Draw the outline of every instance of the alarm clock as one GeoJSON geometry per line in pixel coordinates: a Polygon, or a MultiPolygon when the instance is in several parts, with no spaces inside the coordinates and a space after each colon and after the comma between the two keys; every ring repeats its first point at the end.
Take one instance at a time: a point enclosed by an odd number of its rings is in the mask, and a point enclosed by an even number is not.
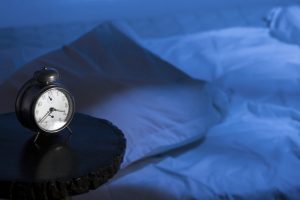
{"type": "Polygon", "coordinates": [[[53,134],[58,133],[67,127],[71,121],[74,115],[75,107],[74,99],[70,92],[65,88],[64,88],[62,84],[58,82],[59,74],[57,70],[53,68],[44,67],[34,73],[32,78],[27,81],[21,88],[18,93],[15,104],[15,110],[17,118],[24,127],[39,135],[40,133],[53,134]]]}

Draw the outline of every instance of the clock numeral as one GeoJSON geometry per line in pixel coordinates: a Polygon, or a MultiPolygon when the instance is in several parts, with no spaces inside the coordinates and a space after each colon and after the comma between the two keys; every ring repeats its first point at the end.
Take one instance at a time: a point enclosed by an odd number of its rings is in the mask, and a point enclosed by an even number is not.
{"type": "Polygon", "coordinates": [[[42,106],[42,102],[38,102],[38,106],[42,106]]]}
{"type": "Polygon", "coordinates": [[[45,99],[46,98],[44,94],[42,97],[42,99],[45,99]]]}
{"type": "Polygon", "coordinates": [[[68,107],[68,103],[65,103],[64,107],[65,106],[66,109],[68,107]]]}
{"type": "Polygon", "coordinates": [[[40,110],[36,110],[35,112],[37,116],[39,112],[39,111],[40,110]]]}

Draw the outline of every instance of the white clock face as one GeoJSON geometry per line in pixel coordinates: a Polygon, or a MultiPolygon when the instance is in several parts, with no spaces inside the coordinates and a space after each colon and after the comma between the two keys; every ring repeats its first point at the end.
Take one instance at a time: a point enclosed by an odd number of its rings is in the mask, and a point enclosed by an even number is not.
{"type": "Polygon", "coordinates": [[[66,125],[69,121],[71,116],[69,112],[72,112],[71,102],[64,91],[57,88],[51,88],[53,89],[49,89],[44,92],[40,96],[37,100],[34,109],[34,117],[37,124],[42,130],[50,132],[54,132],[60,129],[66,125]]]}

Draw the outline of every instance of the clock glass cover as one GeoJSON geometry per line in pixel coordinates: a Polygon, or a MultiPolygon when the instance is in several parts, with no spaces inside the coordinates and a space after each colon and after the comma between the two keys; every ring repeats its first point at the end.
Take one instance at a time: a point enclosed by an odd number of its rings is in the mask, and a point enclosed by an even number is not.
{"type": "Polygon", "coordinates": [[[37,124],[41,130],[48,132],[57,132],[61,130],[67,126],[71,119],[71,114],[73,111],[73,103],[72,99],[67,91],[63,89],[59,88],[52,88],[45,91],[38,97],[34,106],[34,117],[37,124]]]}

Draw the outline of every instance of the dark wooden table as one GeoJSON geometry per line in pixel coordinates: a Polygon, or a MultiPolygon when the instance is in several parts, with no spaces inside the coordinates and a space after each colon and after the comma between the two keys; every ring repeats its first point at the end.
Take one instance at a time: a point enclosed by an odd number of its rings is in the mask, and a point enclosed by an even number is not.
{"type": "Polygon", "coordinates": [[[91,117],[83,114],[76,114],[70,125],[73,133],[71,136],[67,130],[63,130],[61,134],[38,137],[37,145],[33,144],[34,135],[20,125],[14,113],[0,114],[0,198],[17,199],[26,199],[47,200],[64,199],[74,195],[87,192],[98,187],[110,179],[118,170],[122,161],[125,151],[126,141],[122,132],[108,121],[91,117]]]}

